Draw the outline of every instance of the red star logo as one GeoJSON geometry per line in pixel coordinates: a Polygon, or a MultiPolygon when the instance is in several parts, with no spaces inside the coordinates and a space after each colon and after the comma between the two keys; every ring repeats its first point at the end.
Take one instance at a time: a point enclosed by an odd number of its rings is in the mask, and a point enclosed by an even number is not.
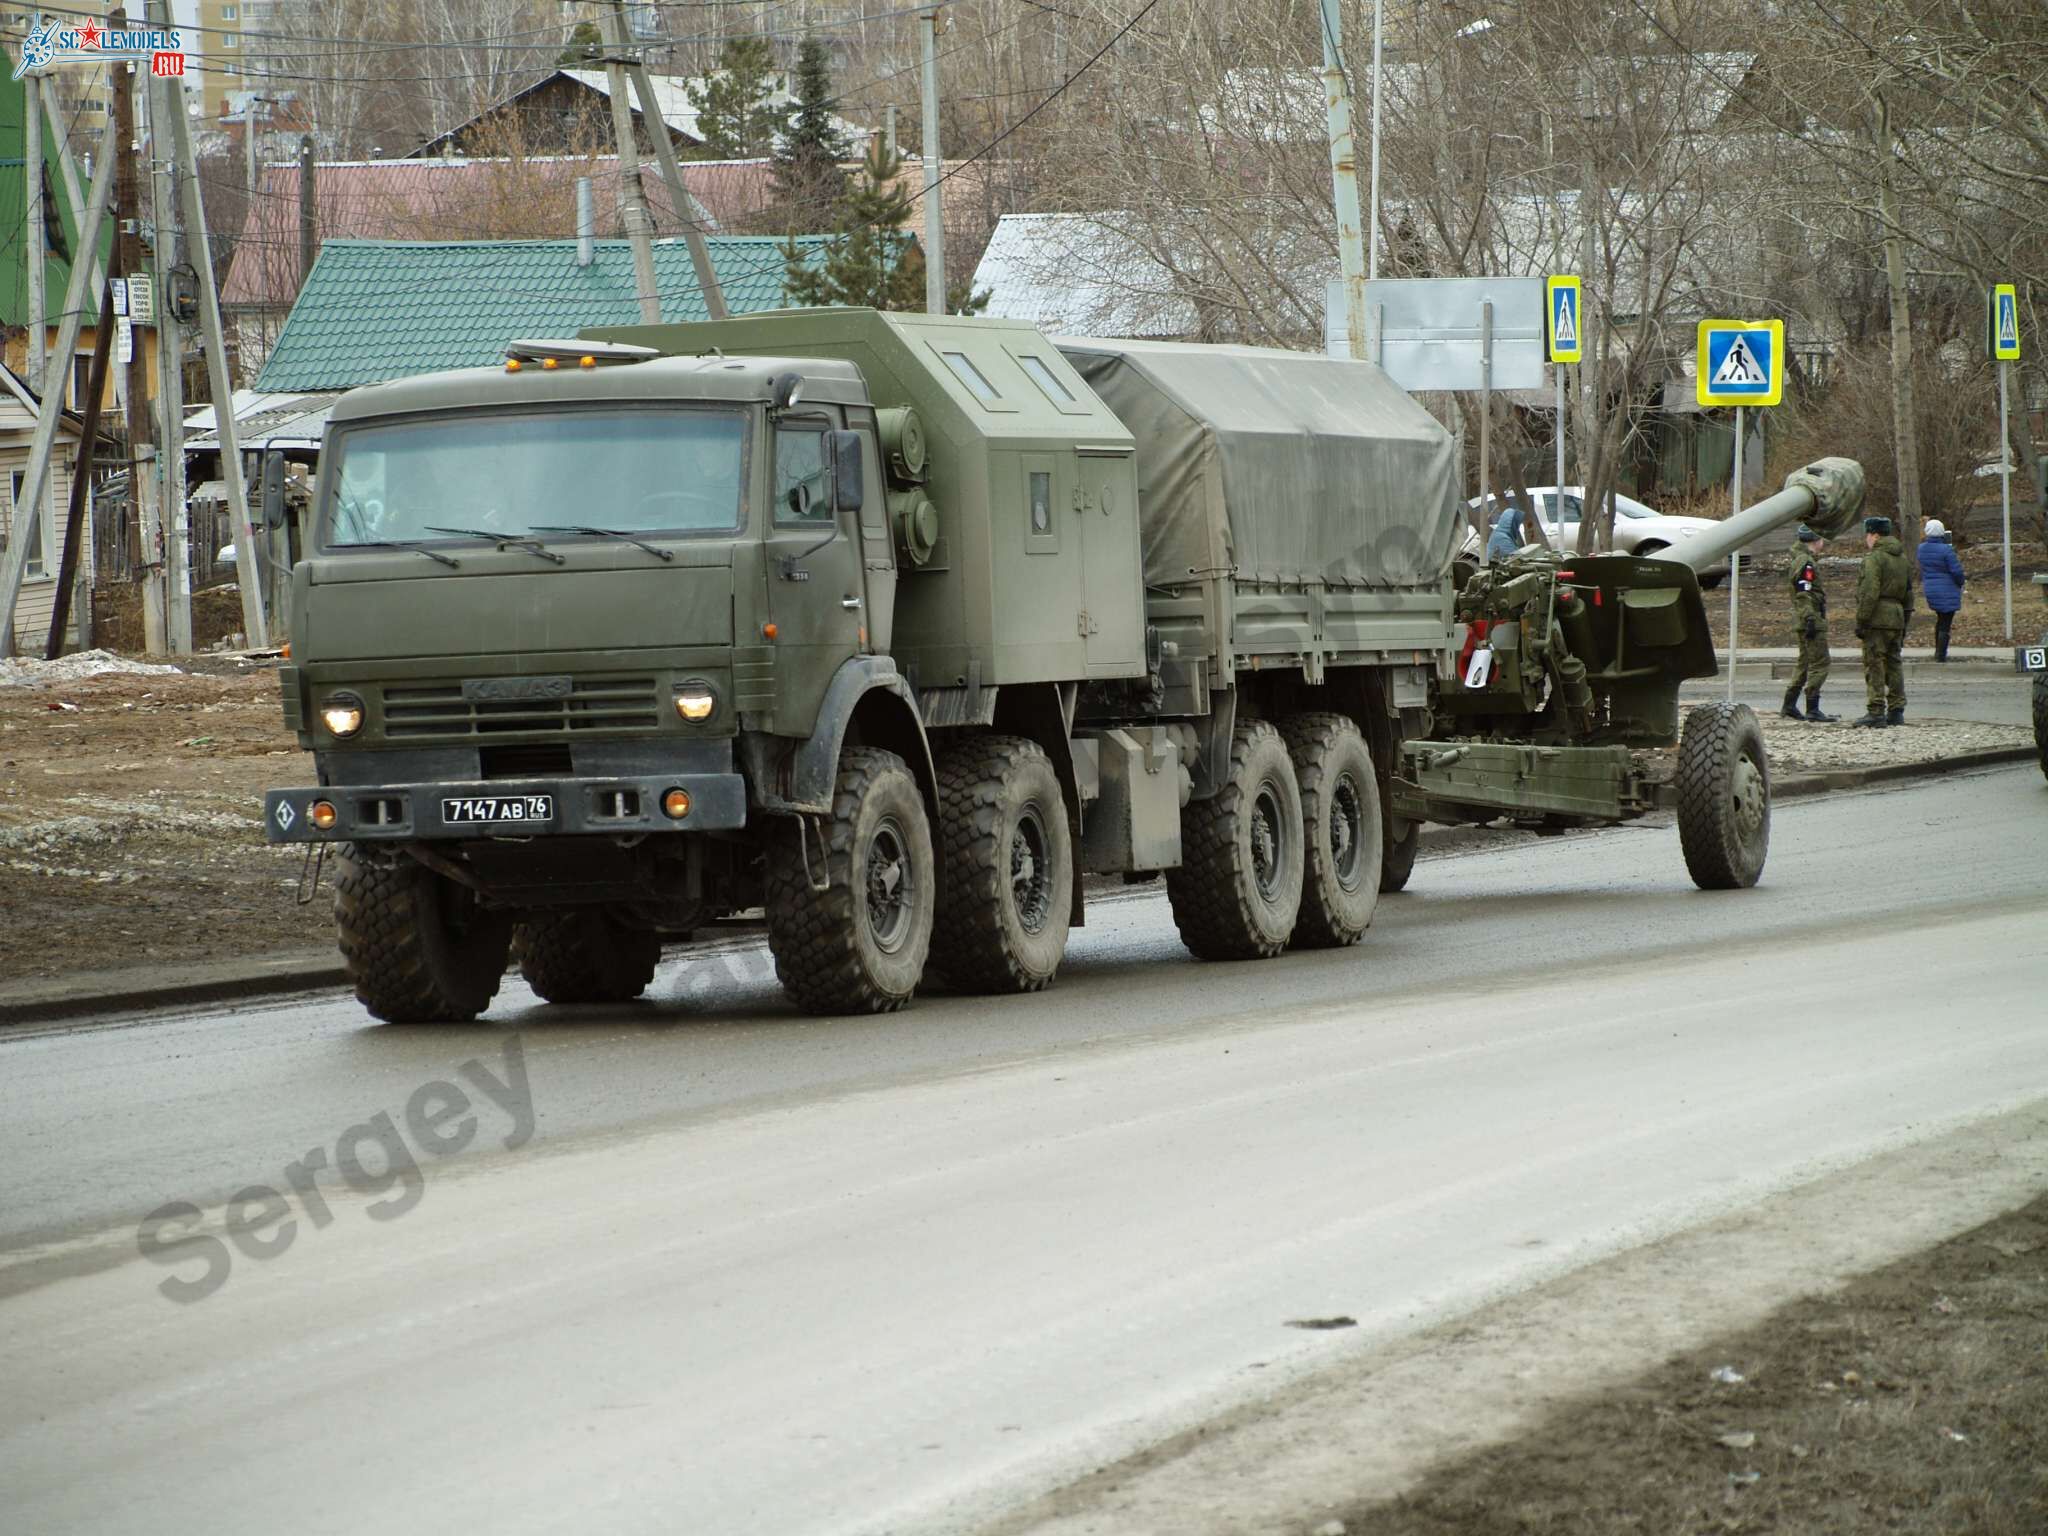
{"type": "Polygon", "coordinates": [[[100,27],[92,21],[88,21],[78,30],[79,46],[83,48],[96,48],[100,46],[102,34],[100,27]]]}

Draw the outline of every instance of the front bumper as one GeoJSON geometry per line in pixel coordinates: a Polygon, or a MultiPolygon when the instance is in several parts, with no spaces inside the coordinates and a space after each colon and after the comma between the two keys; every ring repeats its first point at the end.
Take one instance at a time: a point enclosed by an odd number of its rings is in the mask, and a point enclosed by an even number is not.
{"type": "Polygon", "coordinates": [[[735,830],[747,824],[746,781],[737,773],[675,774],[334,786],[272,790],[263,798],[266,840],[274,844],[332,843],[346,841],[519,838],[566,835],[624,835],[735,830]],[[555,814],[546,822],[451,823],[443,820],[443,800],[482,797],[526,797],[551,795],[555,814]],[[675,820],[662,813],[663,796],[677,787],[690,793],[689,815],[675,820]],[[326,830],[314,828],[308,808],[323,800],[334,806],[337,820],[326,830]]]}

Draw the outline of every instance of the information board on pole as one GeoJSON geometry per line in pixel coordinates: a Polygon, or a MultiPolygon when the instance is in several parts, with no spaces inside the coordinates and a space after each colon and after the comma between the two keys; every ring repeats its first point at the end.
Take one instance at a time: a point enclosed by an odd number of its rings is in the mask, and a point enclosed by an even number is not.
{"type": "MultiPolygon", "coordinates": [[[[1544,278],[1378,279],[1366,285],[1368,343],[1375,361],[1405,390],[1537,389],[1543,387],[1547,323],[1544,278]]],[[[1346,293],[1341,279],[1326,285],[1325,350],[1331,356],[1349,356],[1346,293]]]]}

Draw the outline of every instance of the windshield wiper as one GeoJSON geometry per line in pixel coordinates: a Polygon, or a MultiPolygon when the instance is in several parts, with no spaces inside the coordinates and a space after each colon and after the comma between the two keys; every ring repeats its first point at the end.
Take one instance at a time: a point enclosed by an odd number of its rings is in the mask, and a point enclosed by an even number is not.
{"type": "Polygon", "coordinates": [[[500,551],[514,547],[559,565],[567,563],[565,557],[547,549],[542,541],[529,537],[509,536],[490,530],[432,525],[425,525],[428,531],[478,538],[493,542],[500,551]]]}
{"type": "Polygon", "coordinates": [[[536,532],[554,532],[607,537],[626,541],[666,562],[671,562],[674,558],[673,552],[651,544],[628,531],[588,525],[533,525],[536,532]]]}
{"type": "Polygon", "coordinates": [[[343,549],[358,548],[396,548],[410,550],[453,568],[459,568],[459,561],[453,557],[427,546],[423,541],[401,540],[367,540],[336,546],[343,549]]]}

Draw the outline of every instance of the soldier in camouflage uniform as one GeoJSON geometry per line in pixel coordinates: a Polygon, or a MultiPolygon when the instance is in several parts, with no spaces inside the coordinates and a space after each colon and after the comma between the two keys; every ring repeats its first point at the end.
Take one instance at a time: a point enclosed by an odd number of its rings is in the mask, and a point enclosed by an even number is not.
{"type": "Polygon", "coordinates": [[[1780,711],[1788,719],[1831,723],[1840,718],[1821,712],[1820,693],[1830,671],[1831,660],[1827,629],[1827,599],[1820,582],[1817,560],[1825,541],[1806,524],[1799,525],[1791,555],[1789,582],[1798,660],[1780,711]],[[1803,687],[1807,711],[1802,716],[1797,703],[1803,687]]]}
{"type": "Polygon", "coordinates": [[[1857,726],[1878,727],[1903,724],[1905,699],[1902,657],[1903,636],[1912,605],[1910,570],[1889,518],[1874,516],[1865,519],[1867,553],[1858,581],[1856,633],[1862,644],[1867,697],[1867,715],[1852,723],[1857,726]]]}

